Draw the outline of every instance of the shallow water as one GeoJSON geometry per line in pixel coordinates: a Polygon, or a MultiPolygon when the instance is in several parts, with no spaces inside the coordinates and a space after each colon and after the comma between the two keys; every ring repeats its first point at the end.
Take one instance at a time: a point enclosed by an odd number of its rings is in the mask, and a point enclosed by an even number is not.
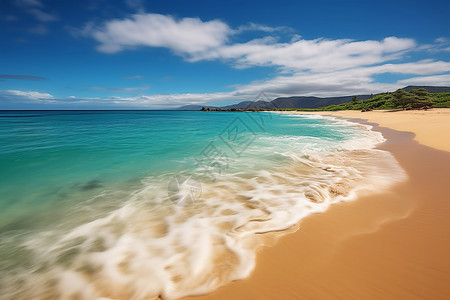
{"type": "Polygon", "coordinates": [[[355,198],[358,190],[382,189],[406,177],[390,153],[372,148],[384,140],[380,133],[370,131],[370,127],[322,116],[257,113],[152,111],[77,111],[42,112],[0,112],[0,278],[1,299],[95,298],[134,299],[151,299],[160,296],[170,299],[210,291],[230,281],[248,276],[254,266],[256,248],[262,243],[260,235],[289,228],[308,215],[326,210],[330,204],[355,198]]]}

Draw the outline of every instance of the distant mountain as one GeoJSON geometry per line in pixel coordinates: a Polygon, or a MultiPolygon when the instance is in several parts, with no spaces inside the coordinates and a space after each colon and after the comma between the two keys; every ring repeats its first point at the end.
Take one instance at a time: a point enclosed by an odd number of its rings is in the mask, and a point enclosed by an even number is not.
{"type": "Polygon", "coordinates": [[[198,105],[187,105],[173,109],[176,110],[186,110],[190,111],[194,110],[194,111],[198,110],[202,110],[200,109],[204,106],[198,105]]]}
{"type": "Polygon", "coordinates": [[[233,108],[242,109],[251,109],[249,108],[258,109],[270,109],[277,108],[271,103],[274,101],[267,102],[269,101],[243,101],[237,104],[221,107],[221,109],[229,109],[233,108]]]}
{"type": "MultiPolygon", "coordinates": [[[[330,105],[335,104],[339,104],[347,102],[351,100],[353,96],[334,97],[322,98],[318,97],[300,96],[295,96],[293,97],[280,97],[273,100],[269,102],[267,101],[244,101],[234,105],[224,106],[226,107],[219,107],[222,109],[229,109],[233,108],[242,109],[265,109],[288,108],[316,108],[330,105]]],[[[371,97],[371,95],[358,95],[357,98],[359,100],[363,100],[367,99],[371,97]]]]}
{"type": "Polygon", "coordinates": [[[177,108],[176,110],[201,110],[202,107],[213,109],[215,109],[219,108],[225,110],[234,108],[239,109],[247,109],[251,108],[266,109],[271,109],[276,108],[270,103],[272,102],[262,101],[256,101],[258,102],[250,101],[243,101],[236,104],[225,106],[218,107],[214,106],[210,106],[204,105],[205,106],[197,105],[188,105],[177,108]]]}
{"type": "MultiPolygon", "coordinates": [[[[345,103],[351,101],[354,96],[329,97],[299,96],[295,96],[291,97],[279,97],[271,101],[243,101],[236,104],[221,107],[194,105],[189,105],[181,107],[175,110],[199,110],[203,107],[213,109],[220,109],[225,110],[234,108],[237,109],[262,109],[267,110],[281,108],[316,108],[345,103]]],[[[402,90],[409,91],[413,89],[423,88],[432,93],[450,92],[450,87],[428,86],[407,86],[402,90]]],[[[357,100],[366,100],[376,95],[356,95],[357,100]]]]}
{"type": "Polygon", "coordinates": [[[450,92],[450,87],[440,86],[408,86],[404,88],[403,89],[403,90],[408,91],[415,89],[423,88],[427,90],[430,93],[437,93],[450,92]]]}
{"type": "MultiPolygon", "coordinates": [[[[208,106],[204,106],[205,108],[215,109],[219,108],[225,110],[234,108],[237,109],[263,109],[267,110],[281,108],[316,108],[335,104],[333,105],[344,103],[352,100],[353,96],[331,97],[325,98],[305,96],[294,96],[292,97],[280,97],[275,99],[271,101],[243,101],[236,104],[220,107],[208,106]]],[[[203,106],[197,105],[187,105],[176,109],[177,110],[200,110],[203,106]]],[[[371,97],[371,95],[358,95],[357,98],[359,100],[363,100],[367,99],[371,97]]]]}
{"type": "MultiPolygon", "coordinates": [[[[331,97],[322,98],[318,97],[300,96],[296,96],[292,97],[282,97],[274,99],[272,102],[276,108],[315,108],[327,106],[331,105],[335,105],[351,101],[353,96],[331,97]]],[[[369,99],[373,95],[357,95],[357,100],[362,100],[369,99]]]]}

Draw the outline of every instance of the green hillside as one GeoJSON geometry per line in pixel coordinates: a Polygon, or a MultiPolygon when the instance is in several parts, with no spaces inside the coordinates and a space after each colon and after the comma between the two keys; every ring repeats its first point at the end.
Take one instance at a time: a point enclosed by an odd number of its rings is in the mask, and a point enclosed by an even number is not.
{"type": "Polygon", "coordinates": [[[420,108],[425,107],[450,108],[450,92],[438,93],[429,93],[423,88],[410,90],[409,92],[400,89],[395,92],[379,94],[371,98],[364,100],[353,99],[352,101],[336,105],[331,105],[313,109],[278,109],[281,110],[291,110],[314,111],[326,111],[349,110],[360,110],[367,109],[380,110],[403,109],[420,108]]]}

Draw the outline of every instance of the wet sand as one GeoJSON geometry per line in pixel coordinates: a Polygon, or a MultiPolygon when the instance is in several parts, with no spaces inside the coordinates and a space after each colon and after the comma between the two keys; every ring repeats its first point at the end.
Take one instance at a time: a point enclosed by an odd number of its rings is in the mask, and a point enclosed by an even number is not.
{"type": "MultiPolygon", "coordinates": [[[[264,247],[259,250],[255,269],[249,278],[231,283],[207,295],[188,298],[197,300],[204,299],[450,299],[450,152],[435,149],[417,142],[411,132],[402,132],[373,124],[376,131],[381,131],[388,141],[378,148],[392,152],[409,176],[408,181],[397,185],[388,191],[378,191],[374,194],[360,195],[357,200],[334,205],[326,212],[310,216],[302,221],[297,232],[281,237],[274,247],[264,247]]],[[[417,126],[422,135],[431,130],[434,138],[430,144],[438,148],[445,149],[450,143],[450,131],[443,130],[450,124],[450,110],[436,110],[446,116],[439,121],[432,121],[433,114],[418,116],[411,112],[409,117],[403,112],[393,113],[386,119],[382,112],[359,113],[355,112],[334,114],[346,117],[358,117],[378,121],[381,125],[396,128],[407,126],[402,130],[413,131],[417,126]],[[376,114],[383,116],[376,120],[376,114]]],[[[430,143],[424,135],[417,139],[423,143],[430,143]]]]}
{"type": "Polygon", "coordinates": [[[401,131],[413,132],[415,135],[414,139],[420,143],[440,150],[450,151],[450,108],[441,108],[439,109],[431,109],[426,111],[422,110],[393,111],[373,111],[361,113],[360,111],[319,112],[314,114],[330,115],[347,118],[362,118],[370,122],[378,123],[382,126],[401,131]]]}

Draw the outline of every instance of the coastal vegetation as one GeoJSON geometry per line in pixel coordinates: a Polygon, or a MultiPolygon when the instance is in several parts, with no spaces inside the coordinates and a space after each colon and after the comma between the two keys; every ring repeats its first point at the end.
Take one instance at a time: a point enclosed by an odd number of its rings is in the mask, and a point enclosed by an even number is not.
{"type": "Polygon", "coordinates": [[[394,92],[381,93],[365,100],[358,100],[357,97],[353,97],[351,101],[336,105],[331,105],[323,107],[306,109],[301,108],[289,109],[290,108],[276,109],[274,110],[289,110],[312,111],[327,111],[350,110],[359,110],[363,111],[374,110],[412,109],[425,109],[433,107],[440,108],[450,108],[450,92],[436,93],[430,93],[426,90],[422,88],[407,91],[400,89],[394,92]]]}
{"type": "Polygon", "coordinates": [[[450,108],[450,87],[428,86],[407,86],[407,87],[391,92],[382,93],[374,95],[360,95],[333,97],[297,96],[287,97],[279,97],[270,101],[243,101],[236,104],[220,107],[209,106],[187,105],[178,110],[224,111],[290,111],[294,110],[305,111],[322,111],[355,110],[365,111],[376,110],[399,110],[438,108],[450,108]]]}

